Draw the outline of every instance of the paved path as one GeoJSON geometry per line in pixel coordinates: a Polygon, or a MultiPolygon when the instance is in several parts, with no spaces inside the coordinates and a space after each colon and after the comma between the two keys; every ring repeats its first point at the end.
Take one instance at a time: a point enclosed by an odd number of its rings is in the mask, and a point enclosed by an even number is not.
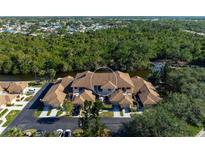
{"type": "Polygon", "coordinates": [[[42,118],[47,117],[48,112],[50,108],[48,107],[50,106],[44,106],[43,110],[40,115],[39,118],[42,118]]]}
{"type": "Polygon", "coordinates": [[[123,117],[128,118],[130,118],[131,117],[129,112],[126,112],[123,108],[122,113],[123,111],[123,117]]]}
{"type": "Polygon", "coordinates": [[[182,30],[182,31],[190,33],[195,34],[202,36],[205,36],[205,33],[192,31],[190,30],[182,30]]]}
{"type": "Polygon", "coordinates": [[[49,117],[56,117],[57,113],[59,110],[55,109],[52,109],[50,114],[49,117]]]}
{"type": "Polygon", "coordinates": [[[113,115],[116,119],[116,117],[121,117],[120,113],[120,109],[118,105],[113,105],[113,115]]]}
{"type": "Polygon", "coordinates": [[[198,137],[205,137],[205,129],[203,129],[195,136],[198,137]]]}
{"type": "Polygon", "coordinates": [[[117,117],[121,117],[120,112],[121,111],[113,111],[113,114],[115,118],[117,117]]]}

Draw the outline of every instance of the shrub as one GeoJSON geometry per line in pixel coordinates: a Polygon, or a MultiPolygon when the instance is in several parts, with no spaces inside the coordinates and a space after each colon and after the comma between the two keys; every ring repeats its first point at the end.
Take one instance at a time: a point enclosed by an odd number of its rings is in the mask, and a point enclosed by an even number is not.
{"type": "Polygon", "coordinates": [[[74,137],[82,137],[84,132],[83,129],[79,129],[81,128],[74,130],[72,134],[74,137]]]}

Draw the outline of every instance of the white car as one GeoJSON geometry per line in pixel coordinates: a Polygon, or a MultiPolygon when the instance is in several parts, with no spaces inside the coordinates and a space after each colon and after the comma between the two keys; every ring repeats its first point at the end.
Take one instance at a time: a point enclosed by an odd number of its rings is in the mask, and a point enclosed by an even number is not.
{"type": "Polygon", "coordinates": [[[58,135],[58,137],[63,137],[64,133],[65,132],[61,129],[57,129],[56,131],[58,135]]]}
{"type": "Polygon", "coordinates": [[[35,89],[29,89],[27,92],[27,94],[31,94],[35,93],[35,89]]]}

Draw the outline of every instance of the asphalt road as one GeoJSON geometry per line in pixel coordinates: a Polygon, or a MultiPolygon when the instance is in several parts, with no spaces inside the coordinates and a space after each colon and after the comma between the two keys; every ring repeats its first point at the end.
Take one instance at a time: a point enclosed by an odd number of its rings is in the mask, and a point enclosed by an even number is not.
{"type": "MultiPolygon", "coordinates": [[[[78,128],[78,118],[67,117],[53,118],[38,118],[34,117],[34,113],[36,109],[37,109],[40,102],[40,99],[43,98],[52,85],[53,84],[46,84],[42,89],[38,91],[38,92],[34,97],[25,107],[22,111],[13,121],[5,130],[3,133],[4,133],[9,129],[15,127],[16,127],[20,128],[24,130],[32,128],[39,130],[46,131],[51,131],[59,129],[67,129],[76,130],[74,129],[78,128]]],[[[127,122],[131,120],[130,118],[102,118],[101,120],[107,127],[107,128],[111,129],[113,133],[116,133],[117,131],[120,127],[123,122],[127,122]]]]}

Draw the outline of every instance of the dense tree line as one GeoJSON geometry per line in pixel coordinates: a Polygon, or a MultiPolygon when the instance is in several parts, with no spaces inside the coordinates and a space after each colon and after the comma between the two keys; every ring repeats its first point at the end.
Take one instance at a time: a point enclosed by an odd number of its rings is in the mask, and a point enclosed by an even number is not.
{"type": "Polygon", "coordinates": [[[120,134],[126,136],[194,136],[204,126],[205,122],[205,68],[192,68],[186,67],[184,68],[176,68],[172,69],[168,68],[165,81],[164,79],[163,89],[166,91],[167,95],[165,95],[162,101],[157,105],[154,108],[148,109],[141,115],[136,115],[130,123],[124,124],[120,131],[120,134]]]}
{"type": "Polygon", "coordinates": [[[44,37],[38,36],[29,36],[18,34],[0,33],[0,73],[11,74],[19,74],[38,73],[38,75],[45,75],[49,69],[53,69],[59,72],[90,70],[94,69],[99,66],[108,66],[115,69],[130,71],[140,69],[148,68],[150,60],[159,59],[171,59],[175,61],[186,61],[188,62],[197,61],[205,57],[205,39],[204,37],[191,34],[181,31],[181,29],[169,23],[161,21],[154,22],[150,21],[139,21],[135,22],[124,23],[120,27],[82,33],[67,34],[63,36],[55,34],[44,37]]]}

